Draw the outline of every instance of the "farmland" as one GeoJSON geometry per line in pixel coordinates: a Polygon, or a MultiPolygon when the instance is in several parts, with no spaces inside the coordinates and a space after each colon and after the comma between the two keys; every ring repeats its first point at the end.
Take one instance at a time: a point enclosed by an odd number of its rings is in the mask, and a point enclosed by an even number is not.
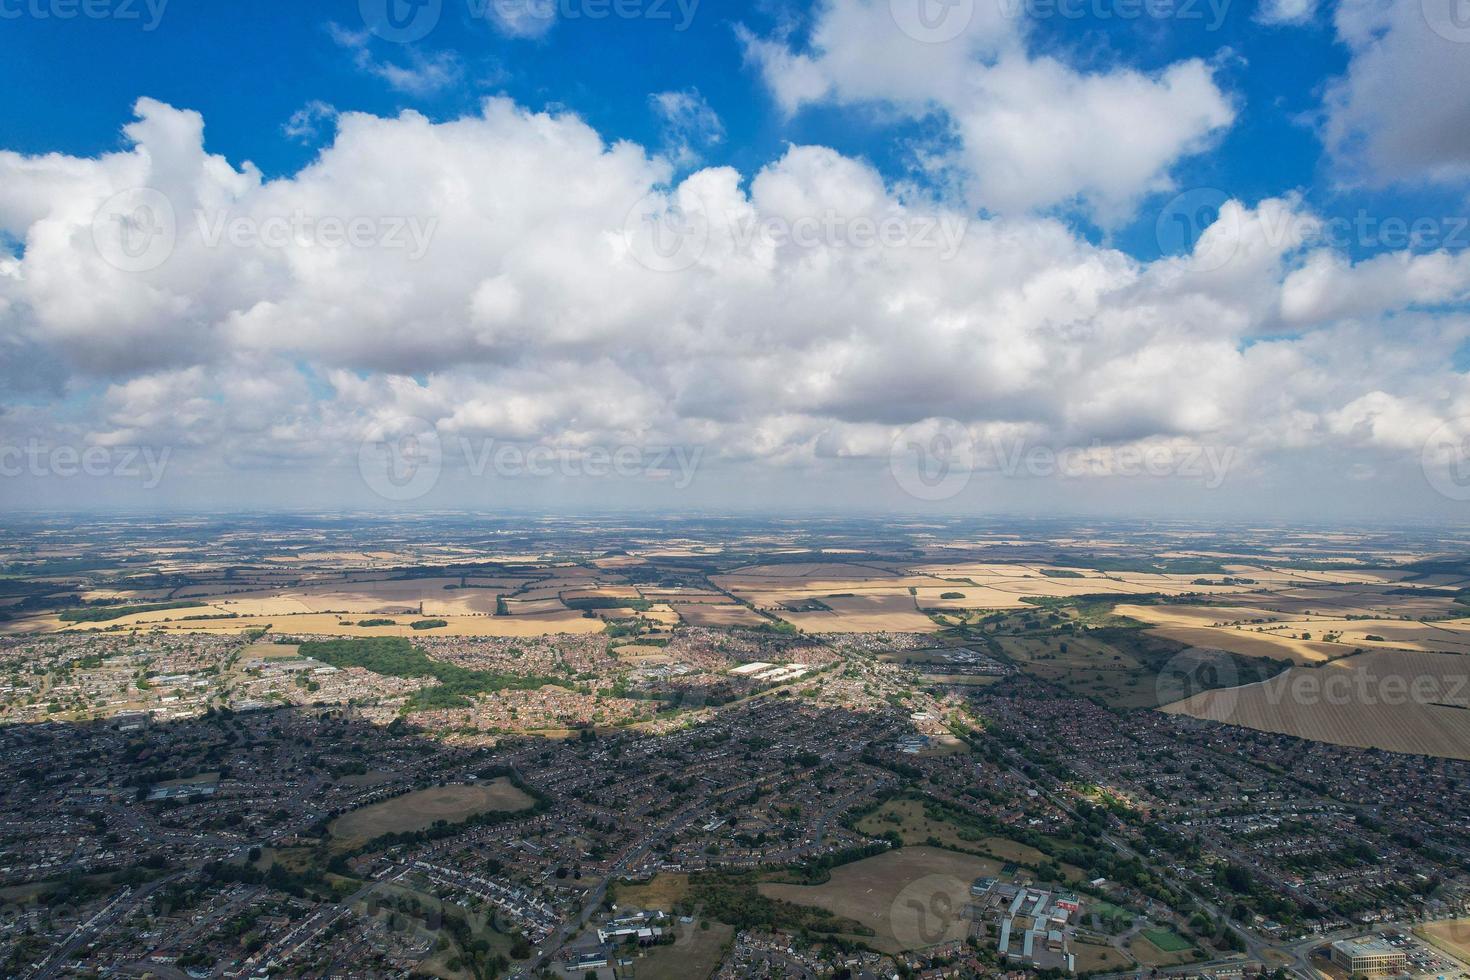
{"type": "Polygon", "coordinates": [[[737,626],[759,626],[770,622],[744,605],[729,603],[697,602],[699,603],[676,603],[671,606],[682,620],[692,626],[722,627],[737,626]]]}
{"type": "Polygon", "coordinates": [[[1270,680],[1233,689],[1204,692],[1163,708],[1167,712],[1337,744],[1470,760],[1470,702],[1467,698],[1467,675],[1470,671],[1470,659],[1458,655],[1376,651],[1335,661],[1319,667],[1296,667],[1270,680]]]}

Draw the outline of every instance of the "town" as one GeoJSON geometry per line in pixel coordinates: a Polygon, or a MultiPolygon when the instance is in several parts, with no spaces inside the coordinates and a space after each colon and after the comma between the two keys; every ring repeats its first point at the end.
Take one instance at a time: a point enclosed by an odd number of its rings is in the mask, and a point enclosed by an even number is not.
{"type": "MultiPolygon", "coordinates": [[[[350,573],[350,583],[316,586],[335,613],[277,611],[269,624],[172,603],[191,593],[209,610],[313,596],[274,572],[271,585],[215,587],[206,568],[147,598],[103,598],[112,572],[28,595],[99,596],[41,629],[25,618],[0,641],[0,747],[10,764],[0,845],[0,971],[15,976],[588,977],[1147,975],[1460,976],[1470,892],[1470,761],[1339,744],[1162,709],[1184,648],[1123,618],[1200,602],[1185,571],[1176,598],[1139,589],[1102,605],[1092,592],[971,612],[948,601],[929,610],[931,629],[809,630],[782,623],[843,614],[843,590],[891,590],[892,573],[832,564],[790,566],[777,602],[764,598],[753,556],[704,572],[652,555],[611,565],[569,555],[554,565],[350,573]],[[498,635],[358,624],[437,615],[428,596],[480,576],[491,608],[541,588],[535,612],[566,630],[498,635]],[[701,626],[720,605],[747,611],[749,625],[701,626]],[[294,624],[341,623],[325,636],[294,624]],[[407,587],[425,598],[394,609],[407,587]],[[818,576],[863,578],[803,587],[818,576]]],[[[1028,575],[1023,565],[987,567],[1043,597],[1089,573],[1028,575]]],[[[895,585],[924,591],[921,561],[895,585]]]]}

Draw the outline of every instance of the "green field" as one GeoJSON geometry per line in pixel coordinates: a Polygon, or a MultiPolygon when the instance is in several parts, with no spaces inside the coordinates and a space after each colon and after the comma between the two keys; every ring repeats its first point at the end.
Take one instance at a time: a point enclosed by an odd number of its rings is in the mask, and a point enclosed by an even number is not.
{"type": "Polygon", "coordinates": [[[1192,948],[1192,944],[1171,930],[1163,928],[1150,928],[1141,931],[1142,937],[1162,951],[1168,953],[1173,953],[1186,951],[1192,948]]]}

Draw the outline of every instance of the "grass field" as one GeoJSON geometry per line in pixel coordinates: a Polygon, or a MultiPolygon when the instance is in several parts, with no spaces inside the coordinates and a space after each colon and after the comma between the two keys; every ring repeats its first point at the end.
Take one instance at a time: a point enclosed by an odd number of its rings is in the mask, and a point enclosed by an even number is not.
{"type": "Polygon", "coordinates": [[[335,842],[342,844],[365,841],[384,834],[422,830],[441,820],[454,823],[483,812],[509,812],[531,807],[535,800],[502,777],[492,781],[467,785],[459,784],[421,790],[348,812],[332,822],[328,829],[335,842]]]}
{"type": "Polygon", "coordinates": [[[1076,973],[1084,973],[1107,970],[1121,970],[1127,967],[1133,962],[1129,957],[1113,947],[1089,943],[1073,942],[1072,949],[1076,958],[1076,973]]]}
{"type": "Polygon", "coordinates": [[[617,903],[620,908],[660,909],[670,912],[674,905],[689,896],[688,874],[657,874],[650,882],[639,884],[619,883],[616,890],[617,903]]]}
{"type": "Polygon", "coordinates": [[[1191,960],[1193,948],[1189,943],[1170,930],[1157,928],[1142,931],[1128,946],[1130,954],[1141,964],[1150,967],[1175,965],[1191,960]]]}
{"type": "MultiPolygon", "coordinates": [[[[932,836],[941,846],[963,850],[989,852],[995,859],[984,859],[989,869],[982,874],[999,876],[1004,861],[1035,865],[1048,859],[1043,853],[1027,845],[1002,837],[967,838],[961,835],[961,828],[948,820],[934,820],[926,813],[922,801],[896,798],[886,802],[872,813],[862,818],[857,825],[858,830],[871,836],[880,836],[890,830],[896,830],[908,846],[921,845],[932,836]]],[[[1064,875],[1072,879],[1081,879],[1083,871],[1069,865],[1061,865],[1064,875]]]]}
{"type": "Polygon", "coordinates": [[[1125,909],[1105,900],[1093,899],[1088,902],[1087,912],[1103,916],[1124,916],[1132,914],[1125,909]]]}
{"type": "Polygon", "coordinates": [[[1142,930],[1140,934],[1152,944],[1163,952],[1170,953],[1180,952],[1192,948],[1192,944],[1172,931],[1164,928],[1152,928],[1142,930]]]}
{"type": "Polygon", "coordinates": [[[1470,919],[1458,919],[1427,923],[1416,928],[1415,932],[1436,947],[1466,964],[1470,964],[1470,919]]]}
{"type": "Polygon", "coordinates": [[[299,646],[294,644],[279,644],[272,642],[256,642],[245,647],[241,652],[241,661],[247,661],[253,659],[293,659],[299,656],[299,646]]]}
{"type": "Polygon", "coordinates": [[[705,980],[718,968],[725,947],[733,935],[733,928],[723,923],[709,922],[709,929],[701,929],[697,923],[690,925],[679,924],[676,929],[677,938],[673,945],[654,947],[648,955],[636,962],[633,975],[639,980],[705,980]]]}
{"type": "Polygon", "coordinates": [[[762,894],[794,903],[828,909],[839,916],[854,919],[873,929],[876,935],[860,939],[875,948],[890,952],[919,948],[966,937],[970,923],[963,913],[969,900],[969,885],[975,878],[998,873],[995,862],[935,847],[904,847],[834,869],[828,882],[817,886],[765,883],[758,887],[762,894]]]}

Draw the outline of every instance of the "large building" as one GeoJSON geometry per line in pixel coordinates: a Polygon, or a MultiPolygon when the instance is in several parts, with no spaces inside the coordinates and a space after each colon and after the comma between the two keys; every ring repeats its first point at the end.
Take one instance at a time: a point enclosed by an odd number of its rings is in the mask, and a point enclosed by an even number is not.
{"type": "Polygon", "coordinates": [[[1331,958],[1334,963],[1353,974],[1368,976],[1381,976],[1403,972],[1407,966],[1407,954],[1379,937],[1365,937],[1356,939],[1340,940],[1331,944],[1331,958]]]}
{"type": "Polygon", "coordinates": [[[997,949],[1002,958],[1018,960],[1039,968],[1056,968],[1075,973],[1075,959],[1071,947],[1072,932],[1080,911],[1080,899],[1073,893],[1056,893],[1038,888],[1000,882],[995,878],[978,878],[971,885],[971,894],[976,900],[970,906],[972,917],[994,915],[1000,929],[997,949]]]}

